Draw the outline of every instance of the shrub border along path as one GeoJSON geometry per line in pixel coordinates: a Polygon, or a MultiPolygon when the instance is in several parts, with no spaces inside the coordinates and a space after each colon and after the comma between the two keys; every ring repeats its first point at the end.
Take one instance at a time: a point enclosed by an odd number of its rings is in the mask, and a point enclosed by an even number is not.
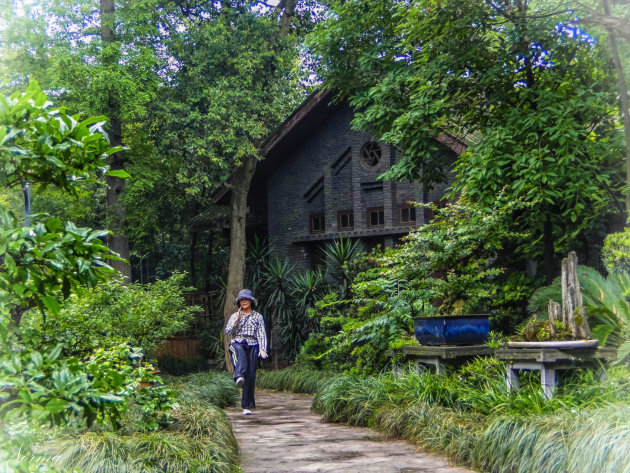
{"type": "Polygon", "coordinates": [[[311,412],[312,397],[307,395],[259,390],[256,394],[257,409],[252,416],[243,416],[240,408],[227,408],[226,412],[233,425],[234,432],[239,442],[243,458],[242,465],[244,473],[297,473],[318,472],[371,473],[422,472],[445,473],[472,473],[471,470],[449,466],[444,458],[416,451],[412,445],[400,440],[389,440],[382,434],[369,429],[321,422],[321,417],[311,412]]]}

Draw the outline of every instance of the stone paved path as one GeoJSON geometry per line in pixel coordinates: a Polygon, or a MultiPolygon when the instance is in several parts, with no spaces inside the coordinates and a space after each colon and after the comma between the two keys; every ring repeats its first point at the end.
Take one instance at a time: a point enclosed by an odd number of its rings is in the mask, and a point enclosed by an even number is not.
{"type": "Polygon", "coordinates": [[[418,451],[410,444],[402,441],[388,440],[377,432],[367,429],[320,422],[320,417],[310,411],[312,397],[306,395],[256,390],[257,408],[251,416],[242,416],[242,409],[232,408],[226,409],[239,442],[243,458],[242,465],[244,473],[310,473],[314,472],[357,473],[474,473],[468,469],[449,466],[447,461],[443,458],[418,451]]]}

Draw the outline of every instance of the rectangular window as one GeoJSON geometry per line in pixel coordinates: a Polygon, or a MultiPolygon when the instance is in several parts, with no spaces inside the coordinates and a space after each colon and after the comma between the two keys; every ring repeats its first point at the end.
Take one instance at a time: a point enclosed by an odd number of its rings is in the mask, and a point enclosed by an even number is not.
{"type": "Polygon", "coordinates": [[[384,226],[384,207],[375,207],[367,209],[367,226],[370,228],[378,228],[384,226]]]}
{"type": "Polygon", "coordinates": [[[415,224],[416,220],[416,208],[408,205],[404,205],[399,207],[399,224],[415,224]]]}
{"type": "Polygon", "coordinates": [[[339,231],[350,230],[354,229],[354,222],[353,211],[338,211],[338,227],[339,231]]]}
{"type": "Polygon", "coordinates": [[[310,229],[311,233],[323,233],[325,230],[325,225],[324,214],[312,214],[310,217],[310,229]]]}

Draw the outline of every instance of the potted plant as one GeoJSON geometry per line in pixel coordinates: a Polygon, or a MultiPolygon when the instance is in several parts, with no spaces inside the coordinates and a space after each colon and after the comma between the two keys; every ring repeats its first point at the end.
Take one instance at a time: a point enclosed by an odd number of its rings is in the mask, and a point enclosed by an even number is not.
{"type": "Polygon", "coordinates": [[[500,203],[491,211],[467,200],[464,195],[455,203],[445,203],[440,209],[432,208],[434,216],[429,223],[410,233],[404,243],[387,264],[400,280],[406,280],[417,293],[417,301],[423,301],[419,316],[414,315],[414,330],[417,340],[423,345],[468,344],[484,343],[489,333],[489,315],[481,315],[496,292],[496,278],[503,270],[495,264],[496,257],[505,240],[516,238],[510,229],[510,218],[517,204],[512,202],[500,203]]]}
{"type": "Polygon", "coordinates": [[[414,321],[414,333],[416,338],[421,345],[466,345],[483,344],[487,340],[490,327],[488,314],[468,314],[466,315],[455,315],[426,317],[416,318],[414,321]]]}

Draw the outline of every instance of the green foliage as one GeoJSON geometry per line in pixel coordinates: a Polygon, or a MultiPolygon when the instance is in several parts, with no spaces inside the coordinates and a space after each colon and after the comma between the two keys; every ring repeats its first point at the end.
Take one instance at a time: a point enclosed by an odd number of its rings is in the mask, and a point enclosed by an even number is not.
{"type": "Polygon", "coordinates": [[[309,365],[295,365],[283,371],[262,372],[262,386],[271,389],[288,389],[301,392],[308,382],[307,392],[315,392],[312,408],[328,421],[370,426],[389,434],[410,440],[425,448],[447,455],[453,460],[483,471],[516,471],[523,473],[549,471],[603,471],[609,473],[626,470],[628,462],[624,454],[628,425],[625,418],[630,394],[627,367],[619,367],[609,370],[606,379],[599,380],[593,371],[578,372],[560,385],[553,400],[547,400],[541,391],[539,381],[524,376],[522,389],[517,393],[508,394],[505,383],[503,363],[491,358],[477,358],[445,376],[424,372],[405,371],[396,375],[388,373],[376,377],[336,374],[324,371],[314,372],[309,365]],[[585,466],[576,466],[584,461],[585,466]]]}
{"type": "Polygon", "coordinates": [[[358,240],[345,239],[342,238],[326,244],[324,250],[327,262],[327,271],[329,275],[333,280],[342,298],[348,297],[349,287],[352,282],[352,274],[350,265],[357,256],[357,250],[358,240]]]}
{"type": "Polygon", "coordinates": [[[184,377],[168,378],[166,386],[160,386],[177,397],[178,407],[170,412],[169,424],[158,432],[154,432],[143,424],[143,413],[132,403],[126,427],[116,432],[101,431],[76,433],[56,437],[44,443],[39,449],[63,468],[79,468],[85,472],[118,471],[143,472],[181,471],[200,472],[233,472],[238,464],[238,446],[228,419],[221,408],[235,404],[238,390],[231,379],[224,373],[205,373],[184,377]]]}
{"type": "Polygon", "coordinates": [[[310,334],[301,351],[298,359],[310,363],[323,370],[344,371],[354,366],[354,358],[351,353],[353,349],[347,334],[343,329],[347,323],[351,323],[356,315],[356,308],[349,301],[340,299],[337,293],[329,292],[316,302],[314,307],[309,312],[309,317],[317,323],[320,329],[310,334]]]}
{"type": "Polygon", "coordinates": [[[520,473],[526,473],[545,470],[551,473],[596,471],[610,473],[629,469],[628,458],[620,452],[628,448],[628,426],[626,420],[628,413],[628,406],[612,405],[597,409],[574,412],[563,412],[553,416],[518,417],[514,416],[497,418],[487,429],[475,450],[475,463],[482,468],[492,467],[494,471],[514,471],[520,473]]]}
{"type": "MultiPolygon", "coordinates": [[[[79,439],[73,438],[59,439],[51,450],[55,455],[56,461],[65,468],[77,468],[86,473],[117,473],[123,471],[134,473],[180,472],[185,471],[193,473],[228,473],[234,470],[238,458],[234,446],[226,451],[226,446],[214,440],[212,431],[206,427],[203,438],[195,438],[182,432],[169,432],[151,433],[122,436],[110,432],[82,434],[79,439]]],[[[195,414],[201,417],[209,415],[201,409],[195,414]]],[[[223,429],[227,429],[226,420],[219,426],[223,429]]],[[[208,427],[213,428],[219,427],[213,422],[208,427]]]]}
{"type": "Polygon", "coordinates": [[[43,322],[37,317],[26,317],[31,325],[41,331],[43,344],[53,340],[63,340],[67,346],[66,350],[74,354],[86,353],[94,346],[109,347],[122,343],[141,348],[144,356],[154,357],[156,347],[168,338],[186,329],[200,308],[186,305],[182,292],[185,288],[183,274],[176,274],[167,279],[150,284],[123,284],[117,281],[111,281],[98,287],[92,291],[80,293],[69,298],[57,314],[52,314],[43,322]]]}
{"type": "Polygon", "coordinates": [[[308,363],[296,363],[288,368],[281,370],[273,371],[261,370],[257,372],[256,384],[258,388],[313,394],[319,390],[328,382],[335,377],[340,375],[332,371],[314,369],[312,365],[308,363]]]}
{"type": "MultiPolygon", "coordinates": [[[[68,297],[71,292],[84,285],[94,287],[99,280],[114,272],[104,261],[119,259],[107,249],[101,240],[109,232],[77,227],[69,222],[64,224],[60,219],[33,216],[34,226],[25,227],[14,213],[2,208],[0,212],[0,257],[3,262],[3,269],[0,273],[0,300],[11,313],[13,319],[18,325],[24,311],[37,306],[42,313],[60,311],[60,299],[68,297]]],[[[117,150],[109,147],[102,131],[104,117],[95,117],[81,121],[78,116],[68,116],[64,109],[53,109],[36,82],[31,82],[25,94],[16,93],[10,98],[0,98],[0,182],[4,187],[24,184],[27,180],[43,187],[52,184],[64,192],[75,193],[73,183],[78,179],[86,179],[98,169],[105,167],[105,158],[117,150]]]]}
{"type": "MultiPolygon", "coordinates": [[[[603,346],[607,344],[618,347],[618,363],[624,363],[630,355],[630,342],[629,338],[630,310],[629,302],[630,292],[630,275],[625,271],[611,271],[608,276],[604,277],[596,270],[587,266],[580,265],[577,270],[584,303],[591,327],[593,336],[597,338],[603,346]]],[[[550,299],[562,304],[561,282],[558,277],[551,285],[540,288],[534,292],[529,302],[529,310],[539,319],[547,318],[547,307],[550,299]]]]}
{"type": "MultiPolygon", "coordinates": [[[[134,409],[138,410],[139,414],[134,421],[134,428],[139,431],[152,431],[167,425],[171,422],[170,410],[175,407],[175,393],[163,386],[162,380],[154,374],[154,368],[151,364],[141,361],[142,355],[141,351],[137,349],[130,349],[128,345],[124,344],[105,349],[97,347],[87,360],[93,367],[91,375],[98,380],[102,378],[107,381],[111,379],[122,383],[120,392],[134,409]],[[103,375],[102,370],[109,370],[107,376],[103,375]]],[[[119,427],[118,423],[115,427],[119,427]]]]}
{"type": "Polygon", "coordinates": [[[69,116],[64,108],[54,109],[36,81],[31,81],[25,93],[16,92],[10,98],[0,97],[0,186],[11,187],[22,184],[27,181],[43,186],[52,184],[67,193],[75,193],[74,182],[79,179],[86,179],[98,169],[104,169],[106,158],[121,149],[110,148],[103,128],[107,119],[102,116],[89,118],[81,121],[79,115],[69,116]]]}
{"type": "Polygon", "coordinates": [[[99,281],[113,274],[114,270],[106,264],[105,260],[120,259],[113,255],[100,239],[109,232],[75,227],[70,221],[64,225],[59,219],[33,216],[34,226],[24,227],[15,215],[5,209],[0,209],[0,255],[5,265],[0,274],[0,300],[12,314],[14,321],[19,324],[24,311],[34,307],[39,308],[42,313],[58,314],[61,308],[61,299],[65,298],[82,286],[95,287],[99,281]]]}
{"type": "Polygon", "coordinates": [[[178,401],[184,405],[188,405],[192,408],[199,405],[205,406],[210,404],[223,408],[235,405],[238,398],[239,391],[233,380],[227,373],[219,372],[207,372],[207,371],[183,376],[179,376],[167,380],[169,385],[176,389],[179,394],[178,401]]]}
{"type": "Polygon", "coordinates": [[[604,246],[602,249],[602,260],[608,271],[630,271],[630,228],[624,228],[624,232],[612,233],[607,236],[604,241],[604,246]]]}
{"type": "MultiPolygon", "coordinates": [[[[46,344],[39,343],[41,338],[37,330],[28,330],[20,324],[26,310],[39,308],[31,313],[36,319],[59,315],[62,301],[82,290],[95,287],[114,272],[104,261],[117,258],[100,241],[106,232],[77,227],[70,222],[63,224],[60,219],[34,216],[31,226],[23,226],[15,214],[3,207],[0,211],[0,259],[3,264],[0,274],[0,377],[2,385],[0,419],[3,426],[0,455],[12,471],[45,470],[47,465],[39,465],[30,458],[31,441],[43,424],[62,428],[74,418],[87,425],[108,420],[117,427],[135,384],[147,376],[145,368],[131,365],[128,347],[122,347],[118,353],[95,353],[83,359],[66,355],[63,340],[51,340],[46,344]]],[[[113,153],[100,129],[104,124],[101,117],[79,121],[79,116],[68,116],[63,109],[54,110],[36,83],[32,81],[26,93],[0,99],[0,183],[5,187],[32,181],[43,187],[50,184],[67,193],[73,193],[73,181],[93,177],[97,169],[104,167],[104,159],[113,153]]],[[[138,399],[146,421],[150,422],[153,410],[169,407],[169,393],[145,393],[144,399],[138,399]],[[155,395],[161,399],[154,403],[155,395]]]]}
{"type": "Polygon", "coordinates": [[[330,295],[316,303],[312,316],[319,321],[321,333],[311,335],[302,352],[302,359],[311,361],[325,368],[347,370],[354,373],[377,374],[389,363],[388,352],[401,338],[412,334],[414,317],[444,314],[481,313],[495,309],[509,299],[521,298],[513,288],[522,286],[507,283],[499,284],[496,279],[504,270],[496,265],[496,258],[506,241],[523,237],[510,229],[510,217],[523,206],[518,202],[499,204],[490,211],[463,199],[458,203],[436,210],[436,217],[428,224],[410,233],[399,248],[375,255],[369,255],[354,265],[362,271],[354,276],[349,301],[330,295]]]}
{"type": "Polygon", "coordinates": [[[283,358],[294,360],[311,332],[316,331],[318,327],[316,321],[308,317],[308,313],[319,298],[324,294],[328,287],[325,274],[319,270],[296,273],[287,260],[282,261],[276,259],[266,263],[260,274],[262,278],[262,291],[257,294],[258,299],[261,303],[261,309],[270,320],[273,334],[277,334],[273,341],[278,344],[277,349],[283,358]]]}
{"type": "Polygon", "coordinates": [[[418,0],[407,2],[392,0],[363,0],[355,2],[330,1],[328,20],[317,26],[309,41],[319,61],[319,72],[326,86],[338,91],[339,98],[347,98],[355,111],[354,126],[400,148],[403,158],[386,173],[386,178],[419,178],[428,188],[447,181],[447,174],[455,158],[447,146],[454,136],[468,147],[456,161],[453,195],[464,193],[474,202],[490,208],[502,192],[509,200],[522,199],[530,205],[515,215],[514,228],[531,234],[529,239],[520,241],[520,248],[531,260],[545,256],[547,274],[553,266],[553,252],[565,252],[612,213],[619,213],[623,138],[617,125],[617,87],[605,41],[588,38],[582,18],[591,16],[582,6],[570,5],[562,0],[511,1],[501,2],[469,0],[418,0]]]}
{"type": "Polygon", "coordinates": [[[504,271],[491,263],[507,241],[517,240],[525,236],[512,231],[511,216],[523,206],[517,201],[504,203],[500,199],[491,210],[472,203],[465,198],[458,202],[437,211],[437,216],[433,221],[410,234],[398,253],[392,253],[392,258],[384,262],[393,268],[388,273],[399,273],[401,277],[415,282],[420,298],[425,304],[425,311],[429,305],[435,307],[439,313],[444,315],[482,312],[487,310],[487,302],[498,291],[493,279],[504,271]]]}
{"type": "Polygon", "coordinates": [[[53,425],[65,425],[73,415],[81,417],[90,425],[98,416],[115,422],[125,407],[122,397],[125,393],[127,378],[111,367],[102,367],[97,363],[82,364],[77,358],[59,359],[63,346],[59,345],[49,351],[43,353],[32,349],[12,350],[4,320],[2,347],[5,354],[2,361],[1,371],[3,391],[2,396],[3,402],[0,413],[7,423],[26,421],[33,423],[49,423],[53,425]]]}

